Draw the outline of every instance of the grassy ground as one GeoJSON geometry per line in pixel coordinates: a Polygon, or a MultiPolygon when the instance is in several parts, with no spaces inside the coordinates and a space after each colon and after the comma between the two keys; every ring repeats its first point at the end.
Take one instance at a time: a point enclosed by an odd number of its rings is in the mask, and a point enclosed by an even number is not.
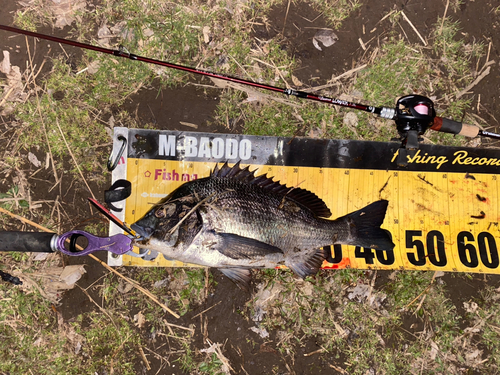
{"type": "MultiPolygon", "coordinates": [[[[451,301],[440,275],[422,272],[384,272],[351,270],[322,272],[319,276],[301,283],[288,272],[274,271],[259,273],[257,290],[280,291],[265,307],[266,313],[257,326],[273,333],[276,350],[285,358],[293,358],[306,340],[314,339],[337,373],[363,374],[442,373],[496,373],[500,362],[498,343],[500,319],[497,291],[489,286],[459,307],[451,301]],[[383,275],[384,283],[375,282],[383,275]]],[[[88,289],[90,299],[101,308],[78,316],[73,322],[65,322],[54,301],[49,301],[33,283],[20,288],[0,283],[0,315],[0,373],[65,374],[71,373],[136,374],[145,354],[161,362],[175,361],[185,373],[214,374],[226,372],[225,358],[216,351],[200,352],[189,329],[172,328],[164,318],[165,312],[135,289],[130,289],[116,276],[110,273],[88,289]],[[146,349],[152,337],[168,338],[172,357],[160,359],[146,349]]],[[[78,180],[83,173],[86,180],[102,185],[110,178],[104,166],[112,123],[132,127],[149,127],[119,107],[128,97],[154,82],[161,87],[180,87],[194,77],[184,73],[86,51],[70,65],[65,55],[51,57],[52,67],[50,73],[34,81],[30,66],[22,79],[25,96],[6,104],[4,109],[18,125],[11,151],[2,162],[3,175],[22,168],[19,150],[36,150],[50,155],[54,175],[68,172],[78,180]],[[62,160],[73,160],[70,168],[62,160]]],[[[285,1],[213,1],[170,2],[127,0],[118,1],[104,0],[89,13],[77,8],[70,31],[72,38],[114,47],[121,42],[138,55],[225,73],[284,87],[294,85],[293,72],[301,66],[282,46],[282,35],[266,41],[253,38],[253,25],[266,23],[271,8],[287,6],[285,1]]],[[[466,44],[459,32],[461,26],[448,19],[436,19],[427,46],[407,43],[397,27],[402,13],[390,12],[392,30],[379,47],[355,61],[357,66],[367,65],[365,69],[342,80],[342,86],[330,86],[331,94],[347,93],[352,100],[383,106],[393,106],[395,97],[416,92],[436,99],[438,115],[462,120],[471,103],[469,99],[445,95],[467,87],[481,72],[473,69],[486,52],[482,44],[466,44]]],[[[227,125],[236,118],[248,134],[290,136],[301,134],[319,137],[385,141],[398,135],[390,124],[356,112],[358,126],[344,126],[346,110],[298,100],[273,97],[241,88],[222,90],[214,119],[216,125],[227,125]],[[250,97],[257,99],[250,103],[244,100],[250,97]]],[[[215,284],[204,270],[177,270],[149,269],[135,271],[134,279],[182,316],[204,300],[215,284]],[[168,288],[157,283],[168,279],[168,288]]],[[[32,30],[61,21],[60,13],[38,1],[16,13],[16,25],[32,30]]],[[[340,0],[334,8],[322,1],[308,0],[337,30],[361,2],[340,0]]],[[[34,278],[48,263],[14,255],[1,255],[2,267],[34,278]]],[[[467,140],[442,134],[426,134],[426,141],[449,145],[465,145],[467,140]]],[[[3,205],[18,214],[28,214],[27,200],[19,199],[3,205]]],[[[25,198],[18,183],[6,189],[4,198],[25,198]]],[[[54,228],[53,214],[39,215],[38,223],[54,228]]],[[[250,319],[256,312],[256,296],[242,313],[250,319]]],[[[8,217],[2,216],[3,228],[17,226],[8,217]]],[[[454,275],[460,280],[473,280],[471,275],[454,275]]],[[[477,124],[478,118],[465,118],[477,124]]]]}

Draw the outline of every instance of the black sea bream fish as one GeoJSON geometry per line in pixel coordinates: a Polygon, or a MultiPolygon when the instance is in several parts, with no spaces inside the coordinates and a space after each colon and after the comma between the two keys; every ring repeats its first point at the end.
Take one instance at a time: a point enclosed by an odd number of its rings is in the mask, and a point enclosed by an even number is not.
{"type": "Polygon", "coordinates": [[[217,268],[243,288],[248,288],[251,268],[274,268],[284,264],[302,278],[317,273],[327,255],[321,247],[340,243],[376,249],[388,250],[395,247],[389,236],[380,226],[384,219],[388,203],[383,199],[335,220],[326,220],[332,214],[325,203],[313,193],[299,188],[291,188],[274,181],[266,175],[255,176],[248,168],[240,168],[239,163],[230,168],[226,163],[221,168],[217,166],[208,177],[187,182],[159,202],[139,220],[130,227],[143,237],[135,242],[137,246],[160,252],[170,259],[217,268]]]}

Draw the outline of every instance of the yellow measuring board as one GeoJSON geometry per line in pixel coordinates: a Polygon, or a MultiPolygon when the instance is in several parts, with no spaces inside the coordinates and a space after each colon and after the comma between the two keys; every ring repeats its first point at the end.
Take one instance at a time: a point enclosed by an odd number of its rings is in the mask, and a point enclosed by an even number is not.
{"type": "MultiPolygon", "coordinates": [[[[390,203],[382,227],[391,233],[395,247],[392,251],[383,251],[340,245],[330,246],[332,257],[324,264],[324,268],[435,270],[466,272],[500,273],[498,250],[500,244],[497,171],[500,165],[500,159],[493,150],[465,149],[423,145],[416,155],[409,159],[407,168],[397,168],[396,161],[399,144],[395,143],[277,138],[193,133],[147,131],[130,129],[128,154],[122,165],[126,172],[126,177],[132,184],[132,196],[125,201],[124,220],[130,224],[139,219],[159,200],[187,181],[208,176],[217,163],[241,161],[241,165],[250,165],[257,175],[265,174],[287,185],[310,190],[323,199],[331,211],[333,219],[359,209],[376,200],[385,199],[390,203]]],[[[170,261],[160,256],[152,262],[125,255],[121,260],[121,265],[140,266],[187,266],[181,262],[170,261]]]]}

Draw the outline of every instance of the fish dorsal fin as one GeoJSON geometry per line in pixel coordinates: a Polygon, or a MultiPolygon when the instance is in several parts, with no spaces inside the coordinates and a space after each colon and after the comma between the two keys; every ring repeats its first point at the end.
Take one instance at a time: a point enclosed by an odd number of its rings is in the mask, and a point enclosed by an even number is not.
{"type": "Polygon", "coordinates": [[[267,192],[286,198],[302,205],[309,209],[317,216],[326,218],[331,216],[331,212],[324,202],[315,194],[307,190],[299,188],[288,187],[278,181],[275,181],[266,174],[255,176],[255,170],[251,172],[248,165],[245,169],[240,167],[240,161],[230,168],[227,162],[221,167],[217,165],[211,173],[210,177],[221,178],[231,178],[246,183],[259,186],[267,192]]]}

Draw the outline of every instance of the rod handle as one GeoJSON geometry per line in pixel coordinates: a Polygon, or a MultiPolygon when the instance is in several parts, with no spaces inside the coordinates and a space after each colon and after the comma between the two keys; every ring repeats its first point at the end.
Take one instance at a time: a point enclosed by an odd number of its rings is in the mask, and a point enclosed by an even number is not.
{"type": "Polygon", "coordinates": [[[466,124],[449,119],[440,117],[435,117],[433,124],[430,128],[434,130],[448,133],[461,135],[472,138],[478,136],[480,129],[475,126],[466,124]]]}
{"type": "Polygon", "coordinates": [[[37,232],[6,231],[5,231],[0,232],[0,251],[31,252],[54,252],[51,246],[52,239],[57,235],[53,233],[37,232]]]}

